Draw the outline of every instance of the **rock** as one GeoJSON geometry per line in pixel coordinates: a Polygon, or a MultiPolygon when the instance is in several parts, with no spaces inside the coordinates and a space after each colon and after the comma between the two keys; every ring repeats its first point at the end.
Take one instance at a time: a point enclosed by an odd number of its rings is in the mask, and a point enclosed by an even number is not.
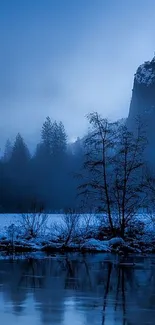
{"type": "Polygon", "coordinates": [[[145,154],[150,157],[150,162],[155,161],[155,152],[150,148],[153,148],[155,144],[155,130],[154,126],[155,114],[155,57],[150,61],[148,61],[138,67],[134,78],[134,82],[131,102],[130,106],[129,113],[127,120],[127,124],[130,130],[136,133],[137,125],[137,116],[140,120],[146,133],[147,139],[149,143],[147,146],[145,154]],[[151,151],[151,156],[150,154],[151,151]]]}

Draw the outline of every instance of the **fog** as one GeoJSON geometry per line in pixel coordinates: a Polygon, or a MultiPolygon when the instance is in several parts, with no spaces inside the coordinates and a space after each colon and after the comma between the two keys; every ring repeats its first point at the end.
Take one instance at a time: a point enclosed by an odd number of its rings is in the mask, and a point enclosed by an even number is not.
{"type": "Polygon", "coordinates": [[[154,14],[154,4],[150,1],[141,0],[122,1],[117,2],[113,0],[98,1],[88,0],[84,1],[40,0],[36,1],[2,0],[0,4],[0,26],[1,30],[0,37],[1,46],[0,57],[0,108],[1,112],[0,127],[0,145],[2,149],[7,138],[13,139],[17,133],[21,132],[29,146],[33,148],[38,139],[41,126],[47,115],[53,119],[62,120],[71,141],[77,137],[83,135],[87,127],[85,116],[89,111],[95,110],[114,120],[127,116],[130,102],[133,79],[134,74],[137,68],[144,60],[152,58],[154,50],[153,40],[155,27],[154,14]]]}

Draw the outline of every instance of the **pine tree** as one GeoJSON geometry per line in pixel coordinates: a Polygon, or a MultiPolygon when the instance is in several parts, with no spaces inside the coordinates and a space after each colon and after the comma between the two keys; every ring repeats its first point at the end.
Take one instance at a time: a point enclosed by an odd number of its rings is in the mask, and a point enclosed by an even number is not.
{"type": "Polygon", "coordinates": [[[64,126],[62,122],[60,122],[59,125],[59,142],[60,140],[59,145],[59,147],[61,152],[66,152],[67,144],[67,137],[66,132],[64,126]]]}
{"type": "Polygon", "coordinates": [[[41,134],[41,138],[44,150],[46,154],[51,155],[52,151],[52,139],[53,131],[53,127],[50,117],[49,118],[48,116],[43,124],[41,134]]]}
{"type": "Polygon", "coordinates": [[[30,159],[30,154],[28,149],[21,135],[18,133],[16,137],[14,145],[12,151],[11,159],[11,163],[16,165],[17,166],[21,166],[27,164],[27,163],[30,159]]]}
{"type": "Polygon", "coordinates": [[[54,157],[59,157],[65,153],[66,152],[67,144],[67,137],[64,126],[62,122],[59,122],[59,124],[55,121],[53,124],[53,128],[52,145],[52,153],[54,157]]]}
{"type": "Polygon", "coordinates": [[[10,158],[11,160],[12,151],[13,147],[12,149],[12,145],[9,139],[6,141],[4,152],[3,159],[4,162],[9,162],[10,158]]]}
{"type": "Polygon", "coordinates": [[[43,151],[44,149],[44,154],[47,155],[54,157],[58,157],[59,156],[65,152],[67,147],[67,138],[64,126],[62,122],[57,123],[55,120],[52,124],[50,117],[47,117],[43,125],[41,134],[42,146],[40,147],[43,151]]]}
{"type": "Polygon", "coordinates": [[[37,146],[35,154],[33,161],[34,170],[32,178],[35,179],[36,187],[36,192],[45,204],[46,207],[56,209],[61,207],[62,195],[62,185],[64,182],[64,177],[67,172],[66,170],[67,158],[65,154],[67,153],[67,138],[65,130],[62,122],[52,122],[50,118],[51,117],[47,117],[42,127],[41,136],[41,143],[37,146]]]}

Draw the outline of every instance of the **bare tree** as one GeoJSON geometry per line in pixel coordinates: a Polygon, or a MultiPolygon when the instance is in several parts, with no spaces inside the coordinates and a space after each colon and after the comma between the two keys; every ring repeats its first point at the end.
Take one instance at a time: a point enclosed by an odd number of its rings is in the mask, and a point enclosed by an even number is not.
{"type": "Polygon", "coordinates": [[[102,119],[97,113],[93,113],[88,115],[88,119],[91,126],[92,127],[89,135],[85,141],[85,160],[84,167],[85,171],[84,174],[84,178],[85,182],[81,185],[79,187],[80,194],[85,195],[88,199],[93,198],[93,202],[97,204],[101,202],[103,206],[99,206],[99,211],[106,212],[111,229],[113,232],[112,207],[111,184],[111,178],[110,169],[111,161],[115,144],[115,138],[116,136],[115,125],[111,126],[107,119],[102,119]]]}
{"type": "Polygon", "coordinates": [[[79,236],[80,224],[80,215],[78,214],[73,210],[71,210],[69,209],[66,213],[62,215],[59,221],[55,223],[52,227],[52,231],[54,230],[55,235],[59,237],[63,242],[63,246],[65,247],[79,236]]]}
{"type": "Polygon", "coordinates": [[[117,149],[114,156],[113,171],[113,190],[115,201],[116,210],[119,220],[119,224],[122,236],[124,236],[124,232],[126,227],[130,221],[140,208],[143,207],[146,196],[144,192],[144,188],[145,182],[143,177],[144,161],[144,152],[146,141],[139,121],[137,121],[137,132],[136,136],[131,133],[128,129],[126,125],[120,125],[118,129],[117,145],[117,149]]]}
{"type": "Polygon", "coordinates": [[[90,133],[85,142],[86,152],[85,156],[86,158],[84,166],[85,170],[82,185],[79,186],[80,194],[87,195],[87,197],[93,197],[94,205],[99,205],[99,210],[105,212],[113,235],[115,234],[115,226],[116,216],[119,223],[119,227],[121,235],[123,238],[127,224],[140,208],[143,204],[144,198],[142,191],[143,187],[142,171],[144,163],[143,160],[143,153],[145,146],[145,139],[140,128],[140,122],[137,127],[137,134],[133,135],[127,128],[126,124],[111,123],[104,119],[97,113],[92,113],[87,117],[92,128],[90,133]]]}
{"type": "Polygon", "coordinates": [[[40,212],[38,213],[34,213],[22,214],[20,220],[20,225],[22,228],[23,233],[24,231],[24,236],[31,238],[35,238],[40,235],[41,235],[45,232],[47,224],[48,216],[49,215],[40,212]]]}

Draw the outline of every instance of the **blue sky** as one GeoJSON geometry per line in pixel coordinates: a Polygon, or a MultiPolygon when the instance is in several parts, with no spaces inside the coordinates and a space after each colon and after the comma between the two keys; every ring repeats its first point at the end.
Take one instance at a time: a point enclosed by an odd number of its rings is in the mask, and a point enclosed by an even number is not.
{"type": "Polygon", "coordinates": [[[0,99],[0,108],[1,112],[0,125],[1,142],[8,137],[12,138],[19,130],[28,142],[35,142],[43,121],[47,115],[54,119],[62,120],[67,130],[70,139],[83,135],[87,126],[85,116],[90,111],[97,110],[104,116],[114,120],[128,115],[129,104],[131,97],[134,74],[139,64],[152,58],[155,51],[155,2],[150,0],[46,0],[0,0],[0,99]]]}

